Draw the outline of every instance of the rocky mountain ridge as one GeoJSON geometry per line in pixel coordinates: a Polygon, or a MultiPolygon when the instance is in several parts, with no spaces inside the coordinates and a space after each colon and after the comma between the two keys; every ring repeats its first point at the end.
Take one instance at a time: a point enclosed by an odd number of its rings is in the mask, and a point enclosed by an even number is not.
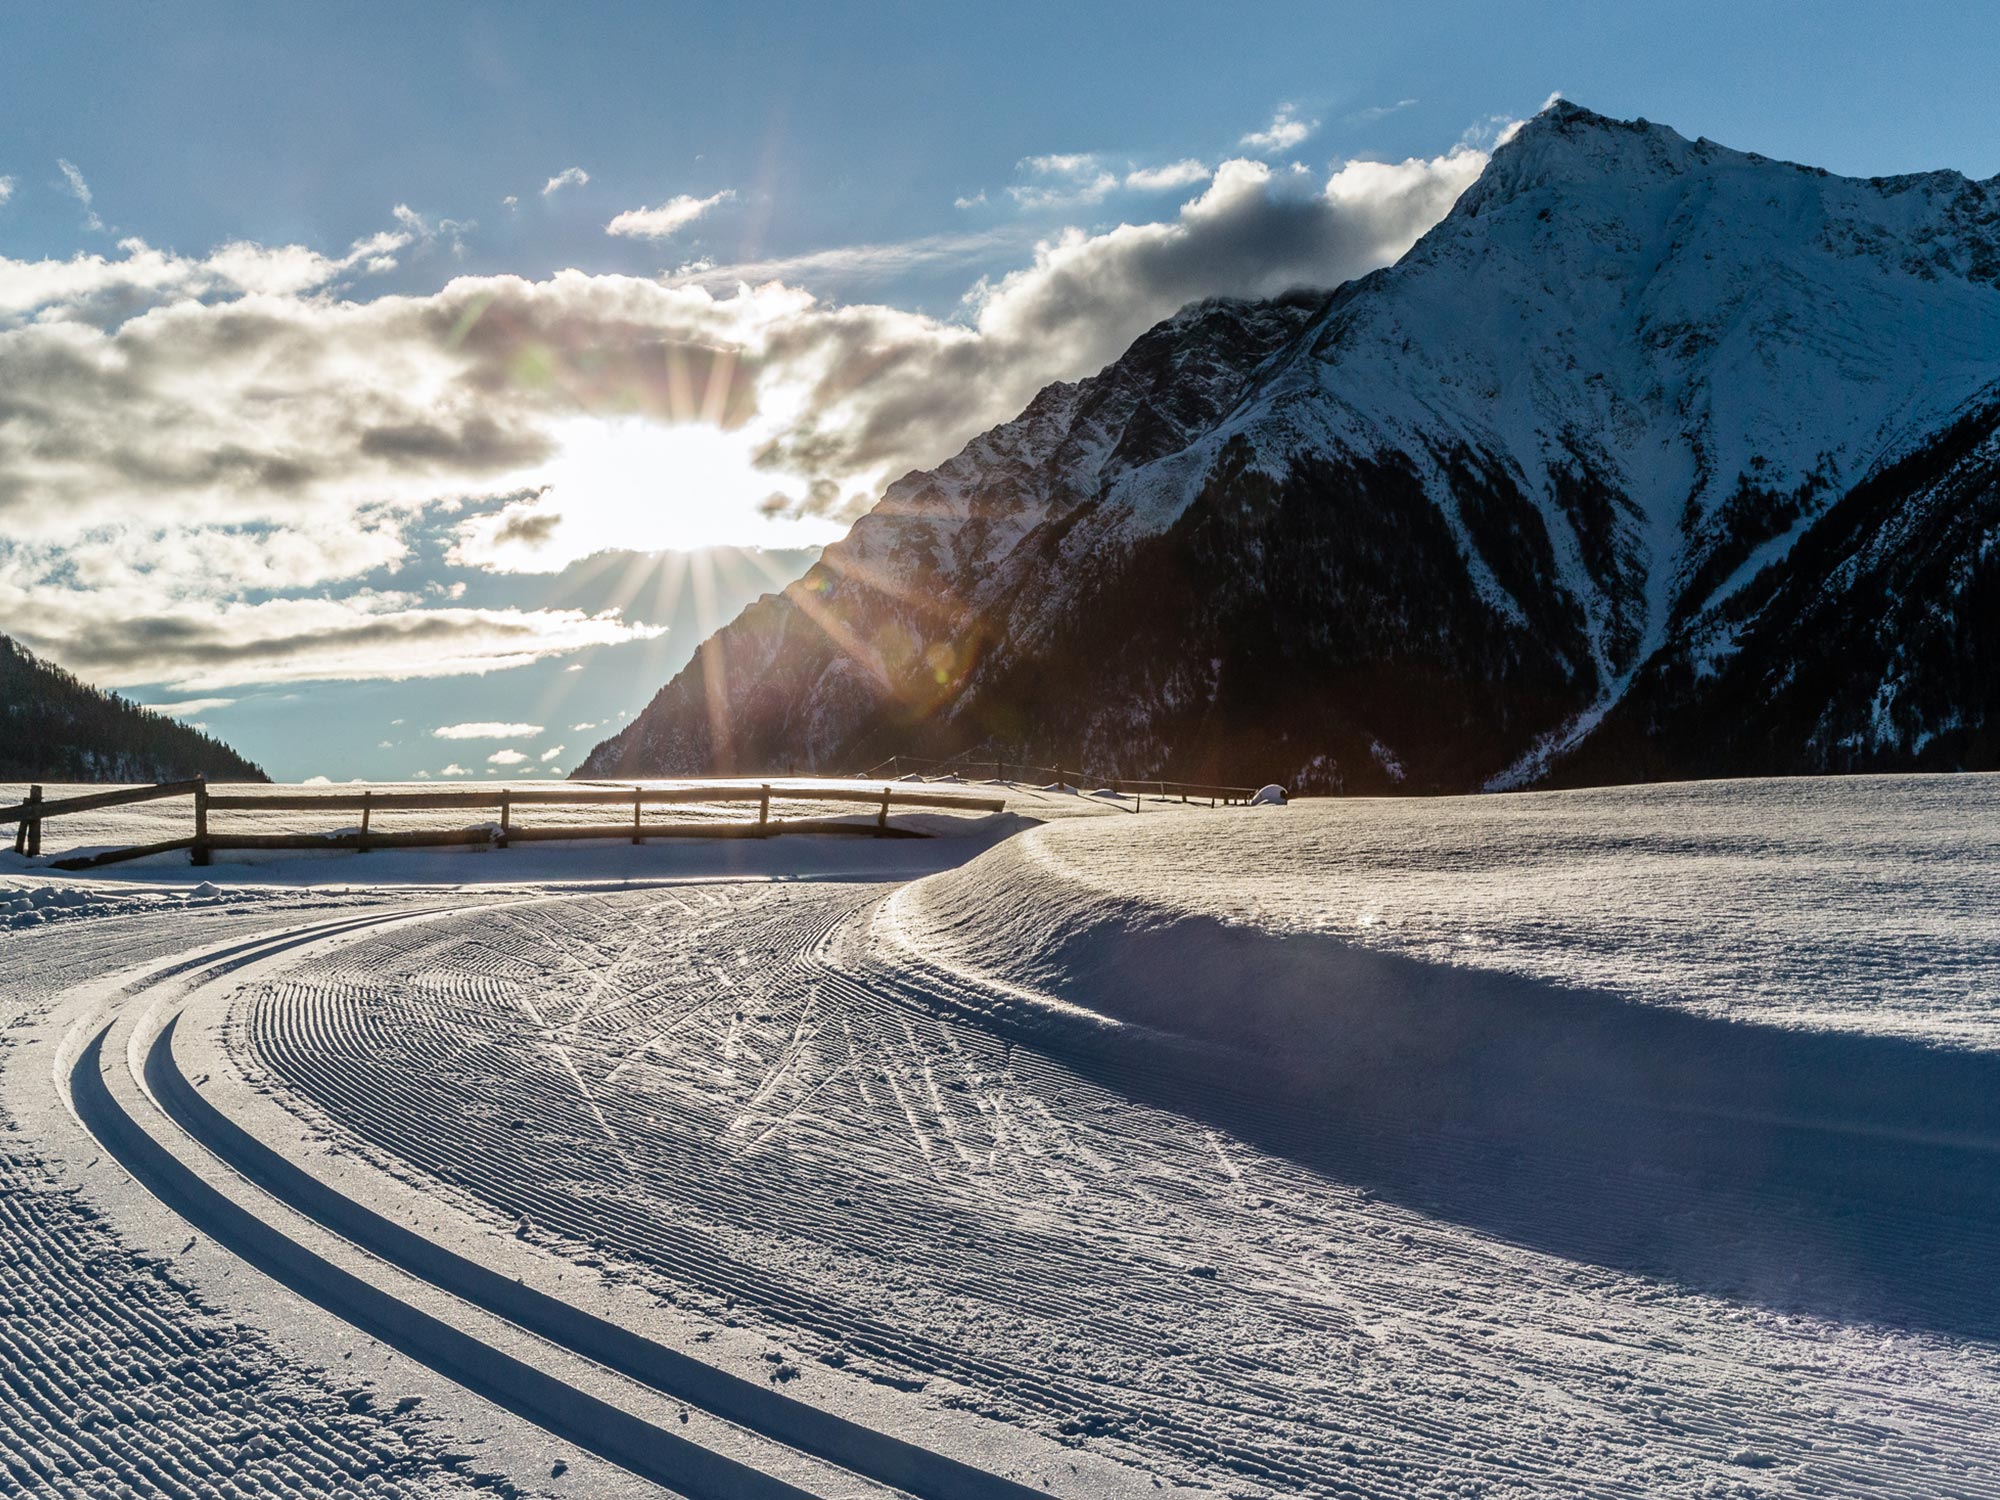
{"type": "Polygon", "coordinates": [[[1096,378],[1057,386],[935,471],[906,477],[800,580],[718,632],[626,731],[594,750],[579,775],[859,766],[888,753],[989,746],[1120,774],[1273,779],[1311,790],[1452,790],[1669,776],[1993,765],[1994,531],[2000,508],[2000,185],[1942,172],[1861,181],[1768,159],[1558,102],[1518,130],[1444,219],[1395,265],[1327,293],[1195,304],[1150,332],[1096,378]]]}

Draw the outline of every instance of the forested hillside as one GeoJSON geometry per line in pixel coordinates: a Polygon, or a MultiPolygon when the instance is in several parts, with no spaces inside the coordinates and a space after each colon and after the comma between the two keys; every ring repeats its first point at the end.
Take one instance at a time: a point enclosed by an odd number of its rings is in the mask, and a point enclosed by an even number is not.
{"type": "Polygon", "coordinates": [[[85,683],[0,634],[0,781],[93,782],[140,782],[206,775],[219,780],[267,781],[261,769],[209,735],[85,683]]]}

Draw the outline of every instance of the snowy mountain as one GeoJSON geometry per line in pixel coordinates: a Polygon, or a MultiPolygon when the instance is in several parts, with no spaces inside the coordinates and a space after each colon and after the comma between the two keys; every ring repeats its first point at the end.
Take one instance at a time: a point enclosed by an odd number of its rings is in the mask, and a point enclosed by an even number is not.
{"type": "Polygon", "coordinates": [[[266,781],[265,773],[223,743],[198,730],[89,685],[0,635],[0,781],[95,782],[143,782],[205,775],[233,781],[266,781]]]}
{"type": "Polygon", "coordinates": [[[2000,185],[1942,172],[1858,181],[1555,103],[1515,133],[1447,216],[1396,265],[1325,294],[1196,304],[1150,332],[1096,378],[1046,389],[1018,419],[977,439],[937,471],[906,476],[802,580],[748,608],[577,774],[855,766],[888,754],[985,746],[1121,774],[1280,781],[1317,790],[1432,790],[1695,775],[2000,765],[2000,553],[2000,185]]]}

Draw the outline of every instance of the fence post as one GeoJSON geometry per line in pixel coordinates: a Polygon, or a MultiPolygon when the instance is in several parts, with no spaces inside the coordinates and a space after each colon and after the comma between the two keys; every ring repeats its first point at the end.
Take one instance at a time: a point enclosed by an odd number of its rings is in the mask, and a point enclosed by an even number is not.
{"type": "Polygon", "coordinates": [[[194,793],[195,836],[191,854],[191,864],[204,867],[211,863],[211,852],[208,841],[208,789],[206,778],[202,777],[194,793]]]}
{"type": "Polygon", "coordinates": [[[876,836],[880,837],[886,835],[890,805],[891,791],[890,787],[884,787],[881,806],[878,814],[876,836]]]}
{"type": "Polygon", "coordinates": [[[768,829],[771,794],[771,786],[767,783],[760,786],[760,807],[758,819],[758,826],[761,832],[768,829]]]}
{"type": "Polygon", "coordinates": [[[635,845],[641,844],[642,839],[641,829],[642,813],[642,789],[635,787],[634,795],[633,828],[631,842],[635,845]]]}
{"type": "Polygon", "coordinates": [[[509,845],[511,808],[510,793],[503,789],[500,800],[501,815],[500,822],[500,834],[495,846],[500,849],[506,849],[509,845]]]}
{"type": "Polygon", "coordinates": [[[369,852],[369,836],[372,814],[372,791],[364,791],[362,795],[363,803],[359,838],[357,845],[357,853],[369,852]]]}
{"type": "MultiPolygon", "coordinates": [[[[17,831],[16,851],[32,856],[38,856],[40,852],[41,818],[30,815],[24,818],[17,831]]],[[[38,804],[44,800],[43,789],[40,784],[33,784],[26,800],[31,804],[38,804]]]]}

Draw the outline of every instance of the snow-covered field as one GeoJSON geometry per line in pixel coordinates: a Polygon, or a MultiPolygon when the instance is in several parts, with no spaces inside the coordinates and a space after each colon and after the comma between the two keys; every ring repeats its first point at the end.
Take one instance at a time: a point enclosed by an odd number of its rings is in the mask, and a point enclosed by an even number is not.
{"type": "MultiPolygon", "coordinates": [[[[425,1493],[933,1495],[2000,1495],[2000,1068],[2000,781],[1964,777],[1721,784],[1511,797],[1048,817],[1107,803],[1010,791],[1018,812],[923,842],[816,838],[137,869],[0,936],[0,1488],[52,1494],[425,1493]]],[[[46,879],[0,854],[14,888],[46,879]]]]}

